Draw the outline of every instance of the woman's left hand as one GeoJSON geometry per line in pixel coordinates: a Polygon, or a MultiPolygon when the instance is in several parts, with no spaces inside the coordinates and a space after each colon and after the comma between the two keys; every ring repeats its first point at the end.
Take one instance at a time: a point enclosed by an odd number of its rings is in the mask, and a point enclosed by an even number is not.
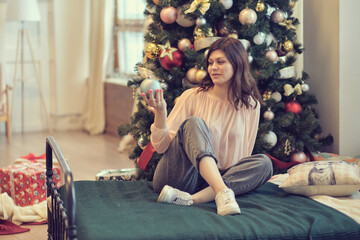
{"type": "Polygon", "coordinates": [[[148,109],[152,111],[154,114],[167,112],[166,111],[166,102],[164,99],[163,94],[163,90],[161,89],[157,90],[156,93],[156,98],[154,98],[153,92],[150,88],[149,93],[149,99],[145,93],[140,93],[140,94],[143,98],[143,99],[146,103],[148,105],[148,109]]]}

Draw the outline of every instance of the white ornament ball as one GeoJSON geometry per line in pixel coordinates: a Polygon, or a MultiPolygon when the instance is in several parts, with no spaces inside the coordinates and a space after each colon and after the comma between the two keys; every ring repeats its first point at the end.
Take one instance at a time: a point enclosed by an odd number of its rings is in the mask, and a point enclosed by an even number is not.
{"type": "Polygon", "coordinates": [[[233,5],[233,0],[220,0],[220,2],[224,7],[226,10],[230,9],[233,5]]]}
{"type": "Polygon", "coordinates": [[[192,68],[191,68],[187,71],[186,76],[187,80],[191,83],[196,83],[196,73],[198,70],[198,69],[194,67],[192,68]]]}
{"type": "Polygon", "coordinates": [[[277,44],[277,40],[273,34],[271,33],[270,33],[266,36],[266,40],[267,46],[270,46],[273,41],[276,45],[277,44]]]}
{"type": "Polygon", "coordinates": [[[174,7],[170,6],[171,7],[165,7],[161,10],[160,15],[161,20],[165,23],[167,24],[171,24],[175,22],[176,21],[178,17],[178,13],[177,11],[174,7]]]}
{"type": "Polygon", "coordinates": [[[274,119],[274,113],[270,110],[266,110],[268,111],[265,111],[263,115],[266,120],[270,121],[274,119]]]}
{"type": "Polygon", "coordinates": [[[206,22],[207,22],[205,18],[201,17],[200,17],[196,19],[196,24],[199,28],[200,27],[206,24],[206,22]]]}
{"type": "Polygon", "coordinates": [[[268,50],[265,54],[265,57],[269,59],[270,61],[275,62],[278,60],[278,56],[275,50],[271,49],[272,50],[268,50]]]}
{"type": "Polygon", "coordinates": [[[253,9],[245,8],[239,14],[239,20],[242,25],[250,25],[254,24],[257,20],[257,15],[255,11],[253,9]]]}
{"type": "Polygon", "coordinates": [[[257,45],[259,45],[263,44],[266,38],[266,34],[262,32],[257,33],[253,38],[253,42],[257,45]]]}
{"type": "Polygon", "coordinates": [[[250,64],[253,62],[253,56],[249,54],[248,56],[248,60],[250,64]]]}
{"type": "Polygon", "coordinates": [[[276,10],[273,12],[272,12],[271,16],[271,20],[276,23],[279,23],[284,21],[285,19],[285,15],[283,11],[278,9],[276,10]]]}
{"type": "Polygon", "coordinates": [[[304,82],[301,86],[302,91],[304,92],[308,92],[310,89],[309,85],[305,83],[304,82]]]}
{"type": "Polygon", "coordinates": [[[163,89],[162,88],[160,82],[157,80],[152,78],[148,78],[148,79],[143,80],[141,84],[140,85],[140,92],[146,94],[148,98],[150,97],[149,92],[149,90],[152,90],[154,98],[155,98],[156,89],[157,90],[163,89]]]}
{"type": "Polygon", "coordinates": [[[270,145],[270,149],[271,148],[275,146],[277,142],[277,138],[276,134],[272,131],[269,131],[268,133],[264,135],[264,140],[270,145]]]}
{"type": "Polygon", "coordinates": [[[180,51],[184,52],[186,48],[190,48],[191,46],[191,41],[189,39],[185,38],[181,39],[178,43],[177,46],[180,51]]]}
{"type": "Polygon", "coordinates": [[[282,98],[281,94],[279,92],[275,92],[271,94],[273,95],[270,97],[276,101],[276,102],[280,102],[282,98]]]}
{"type": "Polygon", "coordinates": [[[185,18],[185,15],[183,10],[182,10],[184,6],[184,9],[188,9],[190,5],[191,4],[186,4],[186,5],[178,7],[177,9],[178,13],[178,17],[177,17],[176,21],[180,26],[185,27],[190,27],[194,25],[196,20],[193,20],[189,18],[185,18]]]}

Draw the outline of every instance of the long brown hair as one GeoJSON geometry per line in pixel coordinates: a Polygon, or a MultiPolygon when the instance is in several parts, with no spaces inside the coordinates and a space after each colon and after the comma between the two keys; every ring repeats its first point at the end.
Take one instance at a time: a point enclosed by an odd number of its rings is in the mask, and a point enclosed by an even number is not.
{"type": "MultiPolygon", "coordinates": [[[[251,96],[256,102],[254,109],[257,105],[257,101],[262,102],[261,96],[257,87],[257,84],[250,71],[250,65],[248,59],[248,55],[242,43],[238,40],[234,38],[227,37],[223,37],[214,42],[210,47],[207,54],[206,59],[206,69],[209,65],[209,57],[213,51],[218,50],[222,50],[225,54],[229,60],[234,70],[234,74],[230,82],[228,92],[228,96],[230,100],[232,98],[234,107],[238,110],[239,108],[239,104],[244,105],[248,108],[251,106],[251,96]]],[[[214,84],[208,72],[207,72],[206,76],[201,80],[199,91],[207,91],[212,88],[214,84]]]]}

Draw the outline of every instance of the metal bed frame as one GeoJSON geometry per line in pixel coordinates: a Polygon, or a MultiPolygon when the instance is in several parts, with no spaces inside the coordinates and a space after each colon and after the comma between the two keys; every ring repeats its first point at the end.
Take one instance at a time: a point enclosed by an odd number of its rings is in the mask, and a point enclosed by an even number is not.
{"type": "Polygon", "coordinates": [[[54,240],[71,239],[77,239],[77,228],[75,222],[75,209],[76,204],[75,197],[75,190],[73,184],[73,177],[69,166],[55,140],[52,136],[46,137],[46,175],[47,197],[48,200],[50,196],[50,202],[48,202],[48,239],[54,240]],[[63,172],[65,192],[65,198],[63,202],[53,180],[53,153],[58,161],[63,172]]]}

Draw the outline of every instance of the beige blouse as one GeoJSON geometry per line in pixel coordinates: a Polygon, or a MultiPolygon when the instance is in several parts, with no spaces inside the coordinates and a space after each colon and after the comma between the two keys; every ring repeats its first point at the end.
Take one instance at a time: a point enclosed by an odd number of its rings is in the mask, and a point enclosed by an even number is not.
{"type": "MultiPolygon", "coordinates": [[[[256,108],[247,108],[243,106],[237,111],[232,104],[225,100],[219,99],[205,91],[197,92],[198,88],[193,88],[183,92],[169,115],[167,119],[168,129],[160,129],[151,124],[151,142],[158,153],[164,153],[167,149],[182,122],[191,116],[196,116],[203,119],[209,128],[211,133],[212,144],[215,155],[218,161],[218,167],[222,170],[226,169],[236,164],[243,158],[251,155],[254,146],[258,128],[260,112],[260,104],[258,103],[256,108]]],[[[255,107],[255,102],[253,99],[251,105],[255,107]]]]}

